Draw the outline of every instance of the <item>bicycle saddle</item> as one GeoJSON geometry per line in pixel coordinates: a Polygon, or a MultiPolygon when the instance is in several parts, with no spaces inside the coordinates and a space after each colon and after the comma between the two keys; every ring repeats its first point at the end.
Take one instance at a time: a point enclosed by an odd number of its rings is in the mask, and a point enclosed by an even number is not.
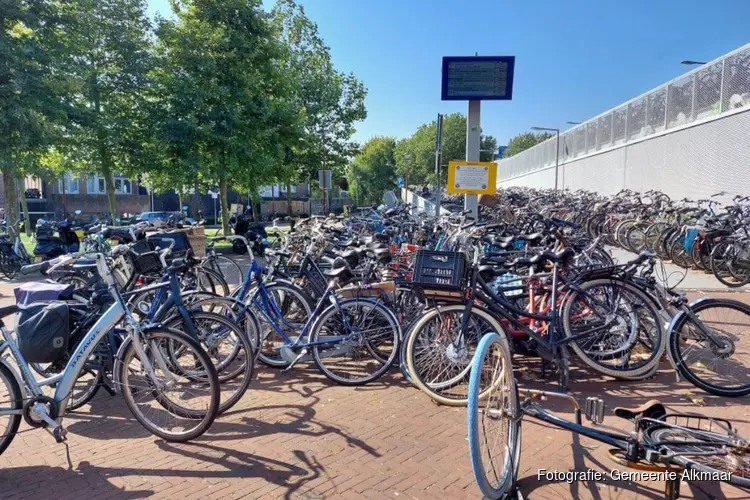
{"type": "Polygon", "coordinates": [[[651,400],[635,408],[616,407],[614,410],[615,415],[626,420],[633,420],[642,417],[654,419],[659,419],[666,415],[666,409],[663,404],[656,400],[651,400]]]}
{"type": "Polygon", "coordinates": [[[267,256],[274,256],[278,255],[280,256],[289,258],[292,254],[289,251],[281,249],[266,249],[266,252],[265,252],[267,256]]]}
{"type": "Polygon", "coordinates": [[[324,275],[330,278],[338,278],[344,280],[350,278],[353,274],[351,269],[347,262],[342,257],[337,257],[334,261],[330,270],[323,271],[324,275]]]}
{"type": "Polygon", "coordinates": [[[551,251],[545,251],[532,257],[530,260],[530,264],[537,264],[545,261],[554,262],[562,262],[575,255],[575,251],[571,248],[567,247],[562,250],[556,253],[551,251]]]}
{"type": "Polygon", "coordinates": [[[532,233],[534,234],[522,235],[517,238],[518,239],[529,242],[538,241],[542,239],[544,234],[540,233],[532,233]]]}
{"type": "Polygon", "coordinates": [[[0,319],[1,319],[12,314],[18,313],[20,309],[17,305],[13,304],[14,305],[3,306],[5,307],[0,307],[0,319]]]}

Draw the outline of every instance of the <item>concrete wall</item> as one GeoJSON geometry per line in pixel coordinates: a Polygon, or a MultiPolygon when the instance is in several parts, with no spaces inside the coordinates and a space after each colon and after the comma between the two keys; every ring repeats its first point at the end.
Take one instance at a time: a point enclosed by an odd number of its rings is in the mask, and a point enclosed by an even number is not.
{"type": "MultiPolygon", "coordinates": [[[[750,194],[750,110],[743,110],[711,121],[680,129],[617,148],[564,163],[559,166],[559,186],[573,190],[586,189],[612,195],[624,188],[643,192],[652,189],[661,190],[673,198],[705,198],[722,190],[732,194],[750,194]]],[[[540,188],[554,188],[555,167],[552,166],[498,182],[498,187],[525,186],[540,188]]]]}

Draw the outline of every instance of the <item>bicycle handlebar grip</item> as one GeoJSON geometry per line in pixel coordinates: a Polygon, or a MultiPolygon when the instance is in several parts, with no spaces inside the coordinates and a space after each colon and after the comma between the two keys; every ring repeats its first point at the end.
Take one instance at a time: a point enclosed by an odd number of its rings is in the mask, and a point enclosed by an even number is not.
{"type": "Polygon", "coordinates": [[[45,267],[49,267],[49,263],[46,261],[44,262],[26,265],[21,267],[20,272],[23,275],[25,275],[40,271],[45,267]]]}

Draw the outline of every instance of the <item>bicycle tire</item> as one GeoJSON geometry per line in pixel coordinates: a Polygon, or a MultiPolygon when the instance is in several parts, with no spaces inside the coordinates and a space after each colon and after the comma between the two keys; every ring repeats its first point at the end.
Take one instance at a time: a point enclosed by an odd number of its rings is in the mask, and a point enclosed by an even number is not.
{"type": "MultiPolygon", "coordinates": [[[[711,474],[722,474],[728,477],[727,483],[744,488],[750,488],[750,468],[746,466],[743,471],[729,466],[730,462],[725,451],[727,446],[737,448],[731,439],[727,436],[705,430],[689,428],[676,428],[654,426],[644,431],[644,440],[649,444],[657,448],[664,454],[677,453],[677,455],[671,457],[670,461],[686,469],[693,469],[711,474]],[[725,468],[720,468],[699,462],[715,457],[719,458],[714,464],[722,464],[725,468]],[[692,450],[694,458],[690,458],[686,455],[678,455],[682,453],[690,454],[692,450]],[[708,452],[715,447],[715,456],[708,452]]],[[[748,454],[746,450],[739,450],[740,452],[733,455],[732,462],[736,463],[740,454],[746,463],[748,454]]]]}
{"type": "MultiPolygon", "coordinates": [[[[423,374],[415,367],[415,351],[414,347],[421,331],[436,315],[457,312],[462,313],[466,307],[460,303],[431,309],[425,312],[409,333],[405,340],[406,344],[406,357],[407,369],[411,377],[412,383],[438,403],[448,406],[466,406],[468,396],[458,394],[453,397],[448,397],[436,392],[438,384],[432,383],[433,387],[423,379],[423,374]]],[[[471,314],[475,315],[487,324],[488,328],[482,333],[497,332],[505,332],[499,321],[487,312],[475,307],[471,309],[471,314]]],[[[463,369],[453,378],[457,379],[453,386],[457,386],[468,380],[471,365],[470,358],[467,362],[465,370],[463,369]]],[[[440,383],[441,388],[452,388],[452,386],[440,383]]]]}
{"type": "MultiPolygon", "coordinates": [[[[655,349],[651,348],[651,354],[645,362],[639,366],[626,370],[614,369],[609,366],[604,366],[594,358],[598,358],[602,361],[617,361],[619,353],[625,355],[625,353],[616,351],[608,354],[589,352],[585,351],[575,340],[568,343],[579,358],[589,367],[605,375],[627,380],[641,380],[653,374],[654,367],[657,366],[666,348],[666,343],[660,317],[652,299],[641,290],[629,283],[608,278],[587,281],[579,285],[579,288],[585,291],[598,286],[619,287],[626,289],[628,293],[636,296],[640,301],[639,309],[645,307],[653,320],[650,324],[656,329],[648,336],[654,341],[659,341],[655,349]]],[[[576,302],[579,291],[572,291],[564,298],[561,310],[561,315],[564,335],[569,338],[574,336],[573,329],[571,325],[571,309],[576,302]]],[[[631,320],[641,322],[646,318],[642,318],[636,311],[634,319],[631,312],[631,320]]],[[[641,335],[639,325],[636,338],[632,339],[634,345],[638,343],[641,335]]]]}
{"type": "MultiPolygon", "coordinates": [[[[491,499],[500,499],[514,490],[519,468],[522,436],[521,412],[518,403],[518,388],[513,374],[510,350],[506,339],[494,332],[484,336],[480,341],[473,359],[470,377],[467,407],[468,441],[473,473],[478,486],[485,497],[491,499]],[[511,407],[502,409],[505,419],[501,426],[508,427],[507,440],[507,450],[504,454],[502,467],[495,467],[494,458],[490,456],[491,468],[495,475],[494,481],[488,480],[489,467],[485,466],[483,458],[489,454],[484,452],[482,444],[487,444],[485,422],[489,410],[480,408],[482,403],[492,404],[492,394],[487,390],[482,391],[483,374],[487,356],[494,347],[499,347],[502,359],[507,368],[506,379],[509,373],[510,387],[499,387],[508,392],[508,403],[511,407]],[[498,475],[497,469],[502,470],[498,475]]],[[[498,389],[492,373],[493,377],[489,384],[490,388],[498,389]]]]}
{"type": "MultiPolygon", "coordinates": [[[[200,344],[211,360],[217,374],[220,390],[220,403],[218,413],[222,414],[237,404],[247,391],[253,377],[255,356],[251,343],[242,330],[233,321],[219,314],[200,311],[191,311],[190,317],[196,327],[203,322],[210,322],[214,325],[219,324],[224,331],[223,335],[227,338],[226,331],[230,332],[235,342],[233,351],[217,363],[218,356],[217,343],[207,344],[208,339],[201,337],[200,344]],[[245,353],[243,358],[239,358],[240,364],[237,368],[233,363],[240,356],[243,350],[245,353]]],[[[186,331],[183,327],[184,319],[180,316],[176,316],[164,321],[165,328],[186,331]]],[[[210,331],[212,336],[216,334],[213,326],[210,331]]],[[[203,331],[198,328],[200,336],[203,331]]]]}
{"type": "MultiPolygon", "coordinates": [[[[371,308],[365,317],[370,319],[372,313],[377,310],[385,318],[392,335],[384,334],[384,340],[393,342],[390,352],[385,361],[369,339],[359,340],[358,352],[367,352],[377,362],[382,365],[373,372],[359,378],[348,378],[337,375],[327,364],[329,357],[325,356],[326,352],[322,345],[313,345],[312,350],[313,358],[317,366],[326,377],[340,385],[349,386],[361,386],[379,379],[388,371],[398,357],[399,351],[401,332],[397,318],[389,308],[377,300],[357,298],[338,300],[338,305],[332,304],[322,311],[311,328],[310,338],[313,343],[321,340],[321,333],[328,320],[341,316],[349,306],[371,308]]],[[[348,341],[343,341],[336,344],[338,346],[348,341]]],[[[379,328],[385,329],[385,326],[379,328]]]]}
{"type": "Polygon", "coordinates": [[[750,273],[747,273],[746,279],[738,279],[729,266],[726,258],[731,246],[733,245],[733,241],[729,240],[722,240],[714,246],[711,253],[710,260],[710,268],[713,274],[719,282],[728,287],[733,288],[738,288],[750,283],[750,273]]]}
{"type": "Polygon", "coordinates": [[[203,267],[209,266],[208,268],[220,274],[224,279],[229,287],[230,291],[240,288],[244,280],[244,274],[240,266],[234,260],[222,255],[215,255],[202,264],[203,267]]]}
{"type": "MultiPolygon", "coordinates": [[[[11,401],[6,401],[5,391],[1,392],[4,396],[0,404],[10,403],[5,409],[14,410],[21,410],[23,407],[23,394],[18,382],[11,370],[4,362],[0,362],[0,383],[6,384],[7,394],[11,401]]],[[[0,437],[0,456],[6,450],[16,436],[21,420],[21,414],[10,414],[8,424],[0,437]]]]}
{"type": "MultiPolygon", "coordinates": [[[[681,338],[680,334],[691,319],[688,315],[683,313],[673,321],[667,333],[669,341],[669,354],[674,361],[677,369],[682,376],[698,388],[715,395],[725,397],[740,397],[750,394],[750,381],[737,387],[724,387],[707,381],[702,378],[691,368],[692,364],[686,359],[680,346],[681,338]]],[[[713,308],[735,309],[748,317],[747,325],[750,326],[750,306],[739,301],[728,299],[716,299],[708,298],[695,304],[691,308],[693,313],[697,314],[713,308]]],[[[702,331],[694,327],[684,333],[688,336],[702,335],[702,331]]],[[[732,351],[730,355],[736,353],[736,346],[732,346],[732,351]]],[[[738,363],[735,357],[732,361],[733,367],[738,363]]],[[[704,367],[706,362],[699,361],[704,367]]],[[[709,346],[709,350],[713,350],[713,346],[709,346]]],[[[750,367],[745,367],[746,372],[750,367]]],[[[698,368],[702,367],[696,364],[698,368]]]]}
{"type": "MultiPolygon", "coordinates": [[[[127,406],[136,420],[151,433],[169,442],[185,442],[196,438],[204,434],[210,427],[218,414],[220,402],[220,391],[217,373],[209,356],[202,348],[199,343],[186,334],[182,332],[161,327],[157,327],[140,333],[145,342],[154,341],[159,335],[168,341],[178,341],[185,344],[191,349],[193,358],[204,368],[205,372],[202,385],[209,393],[207,402],[208,406],[205,410],[195,411],[183,420],[197,421],[197,425],[186,431],[178,433],[167,432],[148,420],[135,402],[133,389],[139,389],[131,387],[125,376],[128,366],[126,362],[138,355],[134,345],[134,337],[128,337],[119,351],[115,363],[115,385],[120,388],[127,406]]],[[[165,395],[151,384],[148,390],[142,392],[154,395],[160,406],[171,414],[169,401],[164,401],[165,395]]],[[[184,413],[181,409],[177,413],[184,413]]],[[[150,377],[145,378],[150,381],[150,377]]]]}

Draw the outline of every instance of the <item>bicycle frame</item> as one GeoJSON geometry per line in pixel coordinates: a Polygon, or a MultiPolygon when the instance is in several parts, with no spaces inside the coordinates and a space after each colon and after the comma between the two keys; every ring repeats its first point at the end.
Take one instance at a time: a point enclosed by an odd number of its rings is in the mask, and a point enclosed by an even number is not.
{"type": "MultiPolygon", "coordinates": [[[[24,383],[20,385],[23,392],[30,392],[36,397],[43,395],[42,387],[57,384],[53,398],[58,406],[57,422],[61,424],[73,388],[80,373],[99,342],[106,337],[113,328],[124,318],[133,328],[134,335],[138,335],[139,330],[137,321],[130,316],[126,304],[114,285],[110,285],[109,290],[115,300],[91,327],[71,356],[65,368],[61,373],[37,381],[10,332],[0,320],[0,330],[4,339],[0,347],[0,354],[8,348],[16,360],[24,383]]],[[[141,360],[147,359],[142,349],[140,342],[135,342],[135,348],[141,360]]],[[[24,410],[8,410],[2,414],[21,414],[24,410]]],[[[144,361],[149,375],[153,377],[153,368],[144,361]]]]}

